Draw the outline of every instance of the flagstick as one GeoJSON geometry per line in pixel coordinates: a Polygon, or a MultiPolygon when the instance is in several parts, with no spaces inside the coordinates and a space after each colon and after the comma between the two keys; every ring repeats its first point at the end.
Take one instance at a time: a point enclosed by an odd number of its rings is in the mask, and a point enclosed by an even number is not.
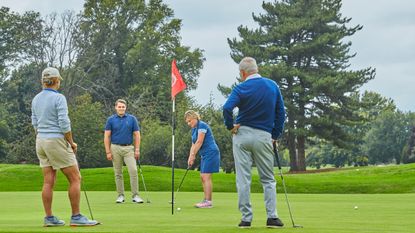
{"type": "Polygon", "coordinates": [[[185,84],[177,67],[175,59],[173,59],[172,64],[172,75],[171,73],[172,81],[171,86],[172,102],[173,100],[172,107],[172,191],[172,201],[171,199],[172,207],[172,216],[174,213],[174,166],[175,148],[174,150],[175,142],[175,138],[174,140],[175,134],[175,96],[186,88],[186,84],[185,84]]]}
{"type": "Polygon", "coordinates": [[[171,212],[172,210],[172,215],[174,215],[174,166],[175,148],[175,110],[175,99],[173,96],[172,109],[172,186],[171,193],[172,191],[171,201],[172,207],[171,212]]]}

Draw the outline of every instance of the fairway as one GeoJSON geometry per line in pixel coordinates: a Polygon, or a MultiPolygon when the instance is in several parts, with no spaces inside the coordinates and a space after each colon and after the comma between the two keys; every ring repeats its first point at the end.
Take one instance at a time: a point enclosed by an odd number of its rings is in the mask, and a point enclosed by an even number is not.
{"type": "MultiPolygon", "coordinates": [[[[96,227],[74,228],[67,226],[56,228],[42,228],[42,219],[44,215],[39,192],[0,192],[0,200],[2,200],[0,216],[0,232],[213,232],[217,233],[226,232],[285,232],[328,233],[357,232],[365,233],[414,232],[415,226],[413,219],[415,215],[415,194],[290,194],[289,197],[293,212],[295,223],[303,225],[304,229],[292,228],[283,193],[278,195],[278,208],[280,217],[285,224],[285,228],[273,230],[265,228],[265,213],[262,194],[257,193],[252,195],[254,218],[251,229],[240,229],[236,227],[241,217],[237,209],[237,193],[214,193],[214,209],[197,209],[191,206],[202,198],[202,193],[194,192],[184,192],[177,195],[176,206],[182,209],[171,216],[171,207],[168,203],[170,196],[169,192],[149,192],[150,204],[132,204],[128,192],[125,204],[115,204],[115,192],[99,191],[92,191],[88,194],[93,211],[94,217],[104,224],[96,227]],[[356,211],[353,206],[359,206],[356,211]]],[[[54,213],[68,223],[70,211],[66,192],[54,192],[54,213]]],[[[82,196],[82,213],[89,216],[84,196],[82,196]]],[[[142,198],[146,200],[146,195],[142,192],[142,198]]]]}

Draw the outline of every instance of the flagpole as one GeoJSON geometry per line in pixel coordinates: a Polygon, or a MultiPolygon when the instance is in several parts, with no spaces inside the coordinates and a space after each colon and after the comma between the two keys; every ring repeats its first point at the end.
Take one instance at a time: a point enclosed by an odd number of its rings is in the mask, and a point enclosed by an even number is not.
{"type": "Polygon", "coordinates": [[[171,211],[172,215],[174,215],[174,168],[175,150],[175,97],[173,97],[172,108],[172,177],[171,200],[172,207],[171,211]]]}
{"type": "Polygon", "coordinates": [[[186,88],[186,85],[182,78],[180,73],[177,67],[175,59],[173,59],[172,64],[172,75],[171,73],[172,81],[171,85],[172,103],[172,187],[171,191],[172,193],[171,198],[172,210],[171,208],[172,214],[173,215],[174,213],[174,170],[175,148],[175,126],[176,128],[175,119],[175,96],[186,88]]]}

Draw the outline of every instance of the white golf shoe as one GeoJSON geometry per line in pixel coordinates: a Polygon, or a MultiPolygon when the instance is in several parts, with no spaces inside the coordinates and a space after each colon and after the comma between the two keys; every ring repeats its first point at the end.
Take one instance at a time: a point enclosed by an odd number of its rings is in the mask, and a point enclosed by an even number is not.
{"type": "Polygon", "coordinates": [[[116,200],[116,203],[123,203],[125,201],[124,196],[125,195],[119,195],[116,200]]]}
{"type": "Polygon", "coordinates": [[[134,195],[132,199],[133,202],[136,203],[143,203],[144,202],[142,198],[137,195],[134,195]]]}

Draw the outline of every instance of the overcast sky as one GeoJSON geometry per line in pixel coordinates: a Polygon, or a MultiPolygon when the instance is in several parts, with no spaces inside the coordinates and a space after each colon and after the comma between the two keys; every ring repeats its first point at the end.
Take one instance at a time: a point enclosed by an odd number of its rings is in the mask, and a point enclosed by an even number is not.
{"type": "MultiPolygon", "coordinates": [[[[342,16],[352,17],[351,26],[358,24],[363,25],[363,29],[347,40],[352,41],[351,51],[358,53],[351,61],[351,69],[360,69],[368,67],[376,67],[376,78],[363,86],[363,90],[375,91],[386,97],[393,99],[399,108],[404,111],[415,111],[415,1],[409,0],[343,0],[342,16]]],[[[206,59],[199,81],[199,88],[191,93],[195,96],[199,103],[204,104],[208,101],[211,92],[217,104],[221,105],[225,100],[216,88],[218,83],[229,85],[235,82],[238,72],[238,67],[229,56],[230,50],[226,39],[237,37],[237,27],[242,24],[252,28],[257,26],[251,17],[252,13],[258,14],[263,12],[261,6],[262,1],[244,0],[164,0],[175,12],[175,16],[183,20],[181,35],[183,44],[190,47],[203,49],[206,59]]],[[[83,0],[0,0],[0,5],[9,7],[14,11],[21,12],[29,10],[39,11],[43,15],[56,11],[73,10],[77,12],[83,9],[83,0]]]]}

